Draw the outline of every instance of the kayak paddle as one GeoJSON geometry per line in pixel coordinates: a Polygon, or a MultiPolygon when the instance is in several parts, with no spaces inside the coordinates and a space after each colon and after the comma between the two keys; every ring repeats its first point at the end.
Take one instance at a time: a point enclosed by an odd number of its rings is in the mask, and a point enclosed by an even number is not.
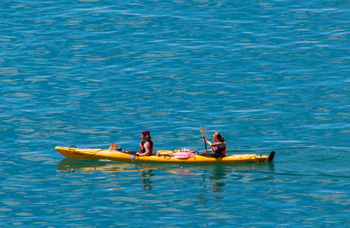
{"type": "MultiPolygon", "coordinates": [[[[200,130],[203,135],[203,139],[205,140],[206,130],[202,127],[200,127],[200,130]]],[[[207,146],[206,141],[204,141],[205,147],[205,153],[207,153],[207,146]]]]}

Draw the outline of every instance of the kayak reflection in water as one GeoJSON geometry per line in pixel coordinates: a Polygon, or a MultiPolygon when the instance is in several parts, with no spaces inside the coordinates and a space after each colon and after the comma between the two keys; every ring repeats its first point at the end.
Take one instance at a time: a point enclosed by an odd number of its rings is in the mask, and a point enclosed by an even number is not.
{"type": "Polygon", "coordinates": [[[139,152],[136,153],[137,156],[151,156],[154,148],[154,144],[152,140],[151,141],[151,136],[149,131],[144,131],[141,133],[141,137],[142,139],[140,143],[140,147],[139,152]]]}
{"type": "MultiPolygon", "coordinates": [[[[212,175],[210,178],[213,182],[211,187],[209,188],[214,192],[224,192],[224,186],[226,186],[226,184],[224,181],[224,179],[227,174],[226,170],[221,166],[214,166],[212,171],[212,175]]],[[[224,197],[216,196],[213,198],[222,198],[224,197]]]]}
{"type": "Polygon", "coordinates": [[[227,146],[224,138],[219,132],[215,132],[213,135],[213,140],[214,142],[212,143],[206,139],[203,139],[208,145],[212,147],[212,149],[210,150],[206,150],[205,152],[211,151],[213,155],[213,157],[217,158],[221,158],[226,156],[226,152],[227,146]]]}
{"type": "Polygon", "coordinates": [[[141,181],[143,185],[142,189],[147,190],[151,190],[153,187],[153,182],[151,181],[151,177],[154,176],[154,171],[152,170],[148,170],[146,171],[142,171],[141,174],[141,179],[142,177],[141,181]]]}

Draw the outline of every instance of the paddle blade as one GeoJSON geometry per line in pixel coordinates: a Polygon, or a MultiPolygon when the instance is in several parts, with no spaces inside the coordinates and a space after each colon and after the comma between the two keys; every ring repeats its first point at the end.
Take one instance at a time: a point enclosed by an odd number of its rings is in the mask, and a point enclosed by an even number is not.
{"type": "Polygon", "coordinates": [[[200,130],[203,135],[204,138],[206,134],[206,130],[202,127],[200,127],[200,130]]]}

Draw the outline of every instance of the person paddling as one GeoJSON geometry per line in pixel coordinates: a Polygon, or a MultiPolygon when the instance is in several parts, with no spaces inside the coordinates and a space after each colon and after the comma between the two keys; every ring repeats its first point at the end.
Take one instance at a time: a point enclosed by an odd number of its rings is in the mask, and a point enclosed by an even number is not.
{"type": "Polygon", "coordinates": [[[149,131],[144,131],[141,133],[141,137],[142,139],[140,143],[140,147],[139,152],[136,153],[137,156],[151,156],[153,151],[154,147],[153,141],[151,140],[151,136],[149,131]]]}
{"type": "MultiPolygon", "coordinates": [[[[213,157],[217,158],[221,158],[226,156],[226,152],[227,146],[224,137],[218,132],[217,132],[213,134],[213,140],[214,142],[212,143],[204,138],[203,140],[210,146],[212,147],[212,150],[210,151],[214,152],[212,153],[213,157]]],[[[209,150],[205,151],[207,152],[211,150],[209,150]]]]}

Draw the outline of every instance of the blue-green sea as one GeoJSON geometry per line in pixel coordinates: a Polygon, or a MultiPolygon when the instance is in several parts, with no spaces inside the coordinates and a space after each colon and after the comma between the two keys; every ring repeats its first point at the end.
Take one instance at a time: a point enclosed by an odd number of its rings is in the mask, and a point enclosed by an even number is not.
{"type": "Polygon", "coordinates": [[[49,228],[72,227],[82,228],[101,227],[255,227],[350,227],[350,222],[350,20],[350,1],[314,1],[254,0],[240,1],[182,0],[108,1],[96,0],[50,1],[2,0],[0,7],[0,227],[45,227],[49,228]],[[114,142],[124,149],[138,150],[141,131],[150,130],[156,150],[172,150],[182,148],[204,151],[204,146],[200,126],[206,129],[209,140],[214,132],[220,132],[226,139],[229,154],[268,154],[272,151],[276,152],[275,162],[263,164],[210,165],[146,164],[66,159],[55,150],[55,146],[76,146],[82,148],[107,148],[114,142]]]}

